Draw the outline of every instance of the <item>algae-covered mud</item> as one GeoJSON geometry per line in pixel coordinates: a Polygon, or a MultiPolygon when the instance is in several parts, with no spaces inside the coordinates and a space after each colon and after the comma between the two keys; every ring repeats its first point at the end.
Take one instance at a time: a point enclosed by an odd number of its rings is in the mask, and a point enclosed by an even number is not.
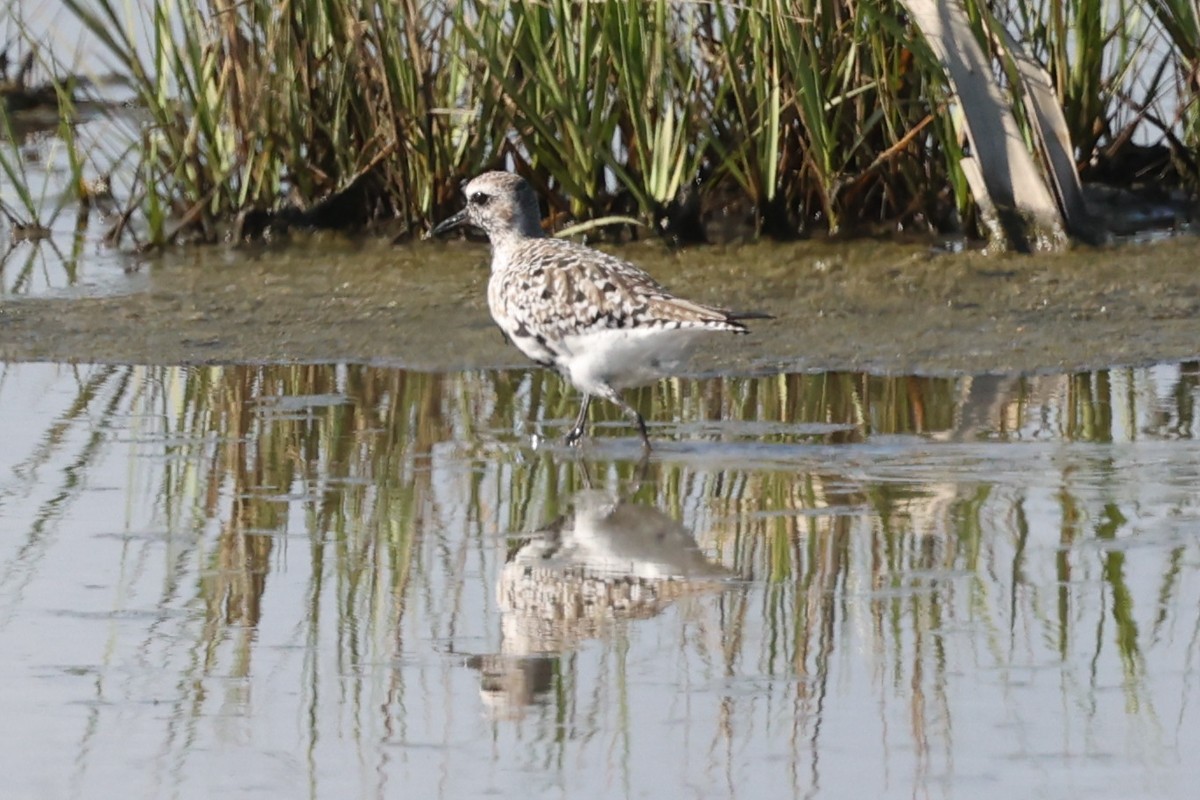
{"type": "MultiPolygon", "coordinates": [[[[775,320],[755,323],[751,337],[715,337],[693,365],[696,372],[742,374],[783,370],[858,369],[896,373],[1013,373],[1178,361],[1200,356],[1200,238],[1183,238],[1034,257],[943,252],[924,243],[808,243],[689,249],[672,254],[656,243],[626,246],[615,251],[643,266],[673,290],[704,301],[774,314],[775,320]]],[[[403,247],[319,239],[281,249],[201,249],[123,265],[90,285],[88,274],[46,284],[45,291],[0,298],[0,359],[155,364],[242,362],[360,362],[433,370],[522,365],[521,355],[502,341],[486,311],[487,248],[479,243],[428,243],[403,247]]]]}

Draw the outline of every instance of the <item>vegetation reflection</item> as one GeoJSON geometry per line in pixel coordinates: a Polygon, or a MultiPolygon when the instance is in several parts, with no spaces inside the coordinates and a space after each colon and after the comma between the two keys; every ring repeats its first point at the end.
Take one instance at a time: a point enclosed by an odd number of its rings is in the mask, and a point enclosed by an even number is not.
{"type": "MultiPolygon", "coordinates": [[[[527,446],[530,433],[559,434],[572,417],[572,400],[541,372],[425,374],[364,366],[309,365],[176,368],[106,367],[80,376],[78,397],[22,467],[28,471],[62,463],[61,490],[33,516],[22,558],[35,558],[42,530],[78,489],[112,425],[128,416],[135,436],[132,497],[152,497],[178,581],[198,562],[198,583],[165,585],[163,600],[193,591],[204,620],[194,666],[192,708],[202,707],[207,675],[249,675],[257,627],[282,558],[310,561],[306,639],[316,660],[319,628],[336,627],[338,670],[355,675],[360,665],[400,659],[412,634],[447,642],[479,675],[484,700],[501,714],[520,713],[529,703],[569,705],[577,685],[569,653],[589,641],[618,641],[669,606],[707,632],[696,638],[725,675],[736,675],[749,663],[761,674],[791,678],[797,704],[816,707],[830,677],[830,659],[852,627],[871,644],[881,685],[907,689],[915,741],[925,749],[948,721],[943,631],[967,623],[982,631],[981,660],[1002,667],[1041,640],[1068,666],[1071,654],[1117,649],[1130,711],[1154,714],[1141,683],[1147,646],[1174,620],[1187,542],[1165,548],[1155,597],[1139,597],[1127,582],[1126,549],[1138,530],[1128,521],[1147,510],[1112,487],[1076,483],[1072,474],[1087,461],[1100,476],[1122,469],[1111,449],[1071,448],[1074,443],[1189,438],[1193,427],[1197,365],[1178,367],[1167,392],[1149,389],[1149,371],[1131,370],[1025,378],[898,378],[842,373],[667,382],[636,395],[668,445],[647,465],[622,457],[621,418],[603,417],[595,452],[527,446]],[[495,597],[498,648],[455,647],[466,595],[495,597]],[[1022,478],[1040,442],[1057,443],[1057,486],[1039,487],[1022,478]],[[983,457],[968,446],[999,440],[1032,442],[1012,461],[983,457]],[[1036,529],[1029,508],[1043,492],[1057,508],[1058,532],[1036,529]],[[1159,608],[1153,632],[1138,629],[1136,606],[1159,608]],[[464,570],[472,552],[488,570],[464,570]],[[69,431],[90,430],[80,446],[69,431]]],[[[1063,684],[1066,695],[1098,680],[1094,672],[1063,684]]],[[[395,711],[406,688],[398,681],[385,705],[395,711]]],[[[3,583],[21,571],[8,564],[3,583]]]]}

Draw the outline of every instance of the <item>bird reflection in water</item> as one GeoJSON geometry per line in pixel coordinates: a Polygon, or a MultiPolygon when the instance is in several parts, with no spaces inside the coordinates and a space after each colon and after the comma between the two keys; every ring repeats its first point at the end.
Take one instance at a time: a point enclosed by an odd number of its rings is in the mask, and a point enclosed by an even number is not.
{"type": "Polygon", "coordinates": [[[509,555],[498,579],[497,597],[501,615],[501,652],[469,658],[468,665],[481,672],[481,698],[496,716],[520,716],[526,707],[540,701],[553,686],[560,658],[586,640],[603,638],[624,621],[652,618],[680,597],[719,589],[735,577],[734,573],[706,557],[687,528],[657,508],[629,501],[607,491],[587,488],[574,495],[571,511],[536,531],[509,555]]]}

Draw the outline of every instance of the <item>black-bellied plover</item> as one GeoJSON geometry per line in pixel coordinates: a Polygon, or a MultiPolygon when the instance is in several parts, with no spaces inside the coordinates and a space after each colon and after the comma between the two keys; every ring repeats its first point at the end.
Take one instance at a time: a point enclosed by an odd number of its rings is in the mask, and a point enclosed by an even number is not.
{"type": "Polygon", "coordinates": [[[565,239],[547,237],[541,227],[538,200],[533,190],[521,176],[505,172],[485,172],[464,186],[466,208],[433,228],[432,236],[468,223],[486,232],[492,247],[491,275],[488,287],[490,313],[511,342],[537,363],[555,369],[584,394],[580,412],[565,441],[572,446],[582,438],[591,398],[596,395],[614,403],[636,424],[645,448],[651,447],[642,415],[620,397],[620,390],[650,383],[669,374],[688,353],[698,336],[710,332],[748,333],[740,320],[766,316],[759,314],[739,314],[675,297],[636,265],[565,239]]]}

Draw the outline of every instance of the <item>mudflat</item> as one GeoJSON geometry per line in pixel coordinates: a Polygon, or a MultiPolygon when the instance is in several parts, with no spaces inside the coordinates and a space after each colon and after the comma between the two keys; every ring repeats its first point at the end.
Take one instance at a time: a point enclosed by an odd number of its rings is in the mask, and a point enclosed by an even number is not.
{"type": "MultiPolygon", "coordinates": [[[[771,313],[776,319],[754,322],[751,336],[715,335],[693,363],[696,374],[820,370],[858,370],[896,374],[1025,373],[1139,365],[1200,359],[1200,237],[1184,237],[1035,256],[947,253],[926,243],[812,242],[697,248],[672,253],[655,241],[607,249],[642,266],[675,292],[700,302],[771,313]]],[[[8,298],[0,300],[0,360],[158,364],[332,362],[372,363],[421,370],[516,367],[527,364],[492,324],[486,306],[488,247],[478,242],[423,243],[406,246],[320,237],[261,250],[210,248],[169,253],[147,263],[136,290],[95,297],[8,298]]]]}

